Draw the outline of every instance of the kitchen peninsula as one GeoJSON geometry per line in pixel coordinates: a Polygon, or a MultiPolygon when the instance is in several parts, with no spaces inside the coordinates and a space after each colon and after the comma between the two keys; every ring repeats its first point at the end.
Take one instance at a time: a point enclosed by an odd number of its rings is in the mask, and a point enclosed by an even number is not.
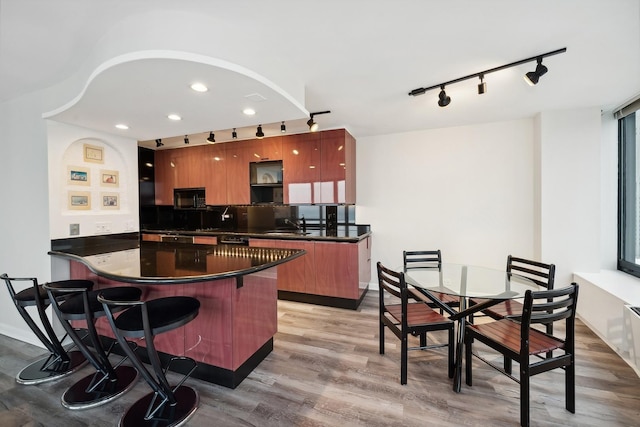
{"type": "MultiPolygon", "coordinates": [[[[304,250],[244,247],[228,245],[215,245],[141,241],[137,232],[120,235],[97,236],[84,239],[62,239],[53,241],[50,255],[69,264],[70,278],[94,280],[96,289],[117,285],[129,284],[140,287],[143,291],[142,298],[148,300],[171,295],[184,295],[196,298],[202,303],[198,317],[184,327],[158,336],[154,344],[164,359],[176,354],[189,356],[198,362],[198,367],[192,376],[234,389],[273,349],[273,337],[277,330],[277,267],[306,254],[304,250]]],[[[99,333],[104,336],[114,338],[105,318],[100,318],[97,325],[99,333]]]]}

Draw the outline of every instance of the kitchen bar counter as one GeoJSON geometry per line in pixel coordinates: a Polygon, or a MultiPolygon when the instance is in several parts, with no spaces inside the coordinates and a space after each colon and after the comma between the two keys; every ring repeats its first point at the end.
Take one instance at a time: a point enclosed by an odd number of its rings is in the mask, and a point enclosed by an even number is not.
{"type": "Polygon", "coordinates": [[[370,227],[367,225],[351,225],[347,226],[338,226],[336,230],[329,230],[325,228],[308,227],[304,233],[302,230],[288,229],[280,229],[268,230],[250,229],[226,230],[221,228],[196,230],[166,229],[145,228],[140,232],[147,234],[156,234],[167,235],[176,234],[188,236],[210,236],[214,237],[225,236],[236,236],[254,238],[279,239],[284,240],[306,240],[319,241],[350,242],[354,243],[362,240],[371,235],[370,227]]]}
{"type": "MultiPolygon", "coordinates": [[[[96,290],[112,286],[133,285],[142,288],[144,301],[171,295],[191,296],[200,300],[201,306],[198,317],[183,327],[156,337],[155,344],[165,361],[172,356],[188,356],[199,362],[194,377],[234,389],[273,349],[273,337],[277,331],[277,271],[279,265],[304,255],[304,250],[229,246],[150,242],[139,241],[137,233],[121,235],[100,236],[52,241],[52,249],[49,253],[59,262],[69,262],[69,278],[94,280],[96,290]]],[[[113,333],[103,317],[96,323],[101,336],[113,339],[113,333]]],[[[139,345],[144,348],[143,340],[139,345]]]]}

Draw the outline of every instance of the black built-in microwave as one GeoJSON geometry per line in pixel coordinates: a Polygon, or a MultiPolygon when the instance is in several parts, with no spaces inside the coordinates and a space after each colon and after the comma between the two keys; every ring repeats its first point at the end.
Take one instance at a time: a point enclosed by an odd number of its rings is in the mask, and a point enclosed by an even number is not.
{"type": "Polygon", "coordinates": [[[174,189],[174,209],[191,209],[204,208],[206,207],[205,190],[204,188],[184,188],[180,189],[174,189]]]}

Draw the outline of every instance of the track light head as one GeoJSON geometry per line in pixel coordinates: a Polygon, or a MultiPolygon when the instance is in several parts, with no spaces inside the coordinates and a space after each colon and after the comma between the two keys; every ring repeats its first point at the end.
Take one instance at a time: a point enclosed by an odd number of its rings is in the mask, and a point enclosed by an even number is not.
{"type": "Polygon", "coordinates": [[[310,113],[310,118],[307,122],[308,127],[309,125],[309,129],[312,133],[317,131],[319,127],[317,123],[313,120],[315,115],[327,114],[332,112],[330,110],[326,110],[328,111],[325,111],[310,113]]]}
{"type": "Polygon", "coordinates": [[[265,136],[263,132],[261,124],[257,127],[256,137],[260,139],[264,137],[265,136]]]}
{"type": "Polygon", "coordinates": [[[540,77],[547,73],[548,68],[542,64],[542,57],[537,58],[537,63],[536,70],[531,72],[526,73],[524,80],[531,86],[535,86],[538,82],[540,77]]]}
{"type": "Polygon", "coordinates": [[[187,135],[186,134],[184,138],[184,142],[187,146],[189,144],[189,140],[187,135]]]}
{"type": "Polygon", "coordinates": [[[318,125],[313,119],[313,114],[312,114],[310,119],[307,122],[308,127],[311,132],[316,132],[318,129],[318,125]]]}
{"type": "Polygon", "coordinates": [[[158,148],[164,145],[161,141],[161,139],[156,139],[155,141],[157,149],[158,148]]]}
{"type": "Polygon", "coordinates": [[[284,120],[283,122],[282,120],[280,128],[281,132],[282,133],[286,133],[286,128],[284,120]]]}
{"type": "Polygon", "coordinates": [[[207,140],[209,143],[213,143],[217,142],[215,140],[215,136],[213,132],[210,132],[210,134],[208,138],[207,139],[207,140]]]}
{"type": "Polygon", "coordinates": [[[486,84],[483,80],[484,76],[482,74],[478,77],[480,78],[480,82],[478,85],[478,94],[484,94],[486,91],[486,84]]]}
{"type": "Polygon", "coordinates": [[[233,128],[232,135],[232,139],[235,139],[233,140],[237,139],[237,135],[236,128],[233,128]]]}
{"type": "Polygon", "coordinates": [[[451,101],[451,99],[448,95],[447,97],[444,84],[440,87],[441,89],[439,96],[438,105],[441,107],[445,107],[449,105],[451,101]]]}

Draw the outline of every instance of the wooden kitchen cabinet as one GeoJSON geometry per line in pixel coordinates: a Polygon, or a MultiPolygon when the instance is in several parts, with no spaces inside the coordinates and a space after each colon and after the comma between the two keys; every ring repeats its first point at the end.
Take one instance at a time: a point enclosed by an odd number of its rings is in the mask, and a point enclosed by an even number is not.
{"type": "Polygon", "coordinates": [[[240,205],[245,205],[250,203],[250,184],[249,163],[253,157],[251,142],[243,141],[238,142],[233,142],[225,143],[226,163],[226,175],[227,183],[226,187],[227,203],[231,205],[237,204],[240,205]]]}
{"type": "Polygon", "coordinates": [[[250,162],[282,160],[283,156],[282,149],[282,137],[279,136],[260,139],[253,139],[245,142],[246,146],[249,147],[250,153],[250,162]]]}
{"type": "Polygon", "coordinates": [[[204,182],[206,202],[207,205],[224,205],[228,204],[227,197],[227,191],[226,150],[224,144],[209,144],[204,146],[202,160],[204,164],[204,182]]]}
{"type": "Polygon", "coordinates": [[[261,247],[289,249],[303,249],[307,253],[301,257],[277,266],[277,286],[279,291],[288,291],[302,293],[314,293],[315,284],[314,251],[314,243],[309,241],[284,240],[270,239],[250,239],[250,246],[255,247],[261,247]]]}
{"type": "Polygon", "coordinates": [[[344,129],[324,131],[320,133],[321,141],[321,156],[320,189],[319,200],[315,203],[332,204],[355,204],[356,199],[355,182],[355,139],[344,129]]]}
{"type": "Polygon", "coordinates": [[[356,243],[348,242],[327,242],[295,240],[261,239],[250,239],[250,246],[259,247],[303,249],[307,252],[304,256],[278,266],[278,289],[280,298],[284,299],[322,304],[355,309],[366,292],[371,278],[371,238],[368,237],[356,243]]]}
{"type": "Polygon", "coordinates": [[[282,138],[283,164],[283,183],[284,195],[283,199],[285,204],[308,204],[315,203],[314,187],[320,180],[320,166],[321,162],[320,143],[320,135],[316,133],[290,135],[282,138]]]}
{"type": "Polygon", "coordinates": [[[213,245],[217,245],[217,237],[213,236],[194,236],[194,244],[202,244],[213,245]]]}

